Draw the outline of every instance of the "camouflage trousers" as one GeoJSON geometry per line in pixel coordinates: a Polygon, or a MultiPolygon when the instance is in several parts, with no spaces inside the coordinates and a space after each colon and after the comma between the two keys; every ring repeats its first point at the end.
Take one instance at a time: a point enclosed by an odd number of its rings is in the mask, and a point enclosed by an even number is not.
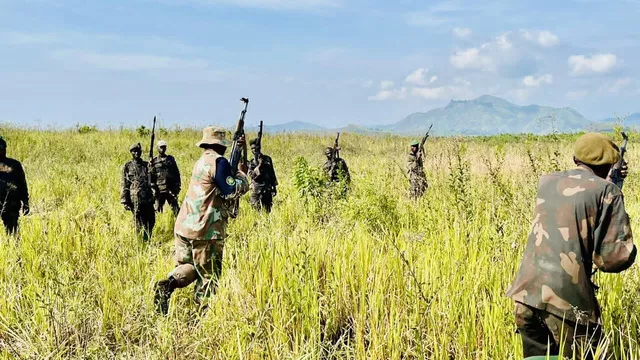
{"type": "Polygon", "coordinates": [[[251,194],[250,203],[255,209],[259,210],[263,209],[270,213],[273,203],[273,197],[272,192],[268,189],[254,189],[251,194]]]}
{"type": "Polygon", "coordinates": [[[409,196],[412,198],[418,198],[424,195],[425,192],[428,187],[427,179],[423,176],[415,175],[410,176],[410,181],[409,196]]]}
{"type": "Polygon", "coordinates": [[[5,230],[8,235],[15,235],[18,229],[19,211],[2,211],[1,218],[5,228],[5,230]]]}
{"type": "Polygon", "coordinates": [[[135,225],[137,233],[142,235],[144,241],[148,241],[152,235],[153,229],[155,225],[155,210],[152,203],[148,204],[142,204],[137,206],[133,211],[134,215],[135,225]]]}
{"type": "Polygon", "coordinates": [[[174,215],[177,215],[180,207],[177,200],[177,197],[171,193],[167,192],[161,192],[157,194],[156,203],[156,210],[159,212],[163,212],[164,206],[166,202],[172,209],[174,215]]]}
{"type": "Polygon", "coordinates": [[[222,270],[222,261],[224,245],[224,240],[196,240],[188,239],[175,233],[173,257],[176,267],[169,273],[169,277],[174,277],[176,288],[183,288],[195,282],[194,297],[198,304],[203,305],[217,286],[217,282],[222,270]]]}
{"type": "Polygon", "coordinates": [[[524,357],[549,355],[560,355],[572,359],[575,353],[575,359],[592,359],[598,345],[602,337],[602,329],[598,324],[582,325],[563,319],[547,312],[516,302],[515,309],[515,318],[518,332],[522,338],[524,357]]]}

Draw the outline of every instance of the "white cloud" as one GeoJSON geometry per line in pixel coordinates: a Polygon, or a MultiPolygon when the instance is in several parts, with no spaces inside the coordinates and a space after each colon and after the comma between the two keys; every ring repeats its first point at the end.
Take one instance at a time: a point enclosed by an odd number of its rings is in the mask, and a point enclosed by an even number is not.
{"type": "Polygon", "coordinates": [[[145,54],[127,53],[99,53],[90,51],[76,50],[64,50],[57,51],[52,54],[54,58],[67,62],[79,62],[83,64],[92,66],[99,69],[121,71],[160,70],[174,70],[205,69],[209,66],[205,60],[193,59],[195,60],[145,54]]]}
{"type": "Polygon", "coordinates": [[[552,47],[558,44],[559,40],[558,36],[547,30],[538,31],[520,30],[521,36],[526,40],[534,43],[540,46],[545,47],[552,47]]]}
{"type": "Polygon", "coordinates": [[[429,83],[433,83],[437,81],[438,80],[438,76],[435,75],[431,77],[429,81],[429,83]]]}
{"type": "Polygon", "coordinates": [[[457,77],[453,79],[454,83],[454,84],[459,85],[466,87],[470,87],[471,86],[471,82],[463,78],[461,78],[457,77]]]}
{"type": "Polygon", "coordinates": [[[612,84],[606,88],[607,91],[611,93],[617,93],[626,88],[633,83],[633,79],[629,77],[623,77],[625,78],[620,78],[618,79],[612,84]]]}
{"type": "Polygon", "coordinates": [[[526,76],[525,76],[522,81],[523,84],[528,87],[537,87],[541,85],[542,84],[552,84],[553,82],[553,76],[550,74],[547,74],[536,77],[532,75],[526,76]]]}
{"type": "Polygon", "coordinates": [[[399,89],[383,90],[379,91],[376,95],[367,97],[369,101],[378,101],[397,100],[401,100],[406,99],[407,89],[403,87],[403,88],[399,89]]]}
{"type": "MultiPolygon", "coordinates": [[[[509,39],[509,33],[503,33],[496,37],[496,43],[498,47],[504,50],[511,49],[513,45],[509,39]]],[[[489,44],[485,44],[485,48],[487,45],[489,44]]]]}
{"type": "Polygon", "coordinates": [[[429,71],[428,69],[424,68],[420,68],[405,77],[405,82],[418,85],[424,85],[427,83],[426,79],[426,75],[429,71]]]}
{"type": "Polygon", "coordinates": [[[371,88],[373,86],[374,82],[372,80],[368,80],[364,82],[360,85],[364,88],[371,88]]]}
{"type": "Polygon", "coordinates": [[[489,70],[493,69],[493,62],[491,58],[487,56],[480,54],[480,50],[477,48],[471,48],[459,51],[454,54],[450,56],[450,62],[455,68],[460,69],[470,69],[489,70]]]}
{"type": "Polygon", "coordinates": [[[394,82],[389,80],[384,80],[380,82],[380,89],[384,90],[387,89],[391,88],[394,86],[394,82]]]}
{"type": "Polygon", "coordinates": [[[587,57],[583,55],[574,55],[569,57],[568,62],[571,70],[570,71],[571,75],[583,75],[595,73],[606,73],[614,69],[617,63],[617,57],[613,54],[596,54],[590,57],[587,57]]]}
{"type": "Polygon", "coordinates": [[[455,37],[462,39],[465,39],[471,36],[472,34],[472,29],[468,28],[459,28],[457,27],[452,30],[452,31],[455,37]]]}
{"type": "Polygon", "coordinates": [[[577,91],[570,91],[566,93],[566,97],[571,100],[578,100],[583,98],[588,95],[588,92],[584,90],[581,90],[577,91]]]}
{"type": "Polygon", "coordinates": [[[432,100],[441,99],[446,94],[447,90],[445,87],[437,87],[433,88],[412,88],[412,96],[421,97],[425,99],[432,100]]]}

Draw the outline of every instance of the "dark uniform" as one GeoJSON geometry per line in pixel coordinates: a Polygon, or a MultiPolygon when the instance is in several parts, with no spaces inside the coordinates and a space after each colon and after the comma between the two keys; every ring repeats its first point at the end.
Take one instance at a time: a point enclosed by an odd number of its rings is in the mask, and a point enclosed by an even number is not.
{"type": "Polygon", "coordinates": [[[258,159],[255,158],[250,161],[248,165],[249,171],[249,176],[252,180],[251,186],[252,192],[250,200],[251,205],[255,208],[258,209],[264,208],[267,212],[270,212],[273,204],[273,197],[277,192],[277,187],[278,183],[272,160],[268,155],[260,154],[258,159]]]}
{"type": "Polygon", "coordinates": [[[176,162],[173,156],[169,155],[153,157],[151,170],[152,172],[152,180],[155,184],[156,188],[156,208],[158,212],[162,212],[165,202],[169,204],[169,205],[176,216],[179,210],[178,198],[181,188],[180,173],[176,162]]]}
{"type": "Polygon", "coordinates": [[[522,337],[525,357],[548,354],[555,355],[562,354],[570,359],[574,351],[581,358],[590,358],[602,336],[602,323],[601,311],[595,295],[597,288],[592,281],[593,269],[617,273],[629,268],[635,260],[636,250],[633,242],[629,218],[625,210],[621,189],[595,173],[595,169],[615,163],[619,156],[617,148],[605,135],[590,133],[577,140],[574,157],[579,165],[577,169],[545,175],[540,179],[537,195],[535,214],[520,269],[507,295],[516,302],[515,315],[517,328],[522,337]]]}
{"type": "MultiPolygon", "coordinates": [[[[342,158],[337,157],[335,158],[329,158],[325,163],[323,167],[324,172],[328,175],[330,181],[335,182],[340,181],[342,176],[348,184],[351,180],[350,175],[348,167],[346,163],[342,158]]],[[[333,154],[333,148],[328,147],[325,152],[328,158],[333,154]]]]}
{"type": "MultiPolygon", "coordinates": [[[[29,195],[24,171],[20,162],[14,159],[4,156],[0,158],[0,216],[4,224],[7,234],[15,234],[17,231],[21,208],[26,216],[29,212],[29,195]]],[[[0,137],[0,147],[6,152],[6,142],[0,137]]]]}
{"type": "Polygon", "coordinates": [[[422,157],[418,158],[418,157],[414,152],[410,152],[408,156],[407,163],[407,171],[409,179],[410,187],[409,194],[411,198],[418,198],[422,196],[428,187],[428,185],[423,165],[422,157]]]}
{"type": "MultiPolygon", "coordinates": [[[[121,203],[133,212],[135,220],[136,230],[143,233],[143,237],[145,241],[151,237],[152,231],[155,224],[154,196],[153,191],[153,185],[150,181],[148,163],[140,158],[138,158],[128,162],[124,165],[122,177],[121,203]]],[[[139,143],[130,148],[131,151],[138,149],[142,151],[139,143]]]]}

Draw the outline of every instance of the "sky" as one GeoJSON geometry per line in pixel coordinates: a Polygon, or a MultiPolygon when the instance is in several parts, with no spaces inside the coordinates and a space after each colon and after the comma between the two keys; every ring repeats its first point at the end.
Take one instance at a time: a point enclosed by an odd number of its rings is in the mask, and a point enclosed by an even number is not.
{"type": "Polygon", "coordinates": [[[353,124],[371,126],[394,123],[412,113],[444,106],[451,100],[471,99],[486,94],[498,96],[520,105],[534,104],[573,108],[591,120],[640,111],[640,28],[637,24],[640,0],[433,1],[327,0],[0,0],[0,122],[39,127],[69,127],[82,124],[110,127],[150,125],[153,116],[158,115],[162,126],[182,126],[233,125],[242,107],[239,97],[250,98],[247,123],[279,124],[291,121],[303,121],[331,127],[353,124]]]}

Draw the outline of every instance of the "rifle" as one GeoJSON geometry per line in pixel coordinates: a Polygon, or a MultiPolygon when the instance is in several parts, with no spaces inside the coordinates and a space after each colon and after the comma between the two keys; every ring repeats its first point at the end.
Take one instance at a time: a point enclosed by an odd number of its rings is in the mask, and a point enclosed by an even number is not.
{"type": "Polygon", "coordinates": [[[339,142],[339,138],[340,134],[338,131],[337,136],[334,142],[333,151],[333,160],[339,158],[339,149],[340,151],[339,142]]]}
{"type": "Polygon", "coordinates": [[[419,154],[421,157],[424,153],[424,146],[429,136],[429,134],[432,128],[433,124],[431,124],[427,132],[421,141],[420,145],[419,146],[419,154]]]}
{"type": "Polygon", "coordinates": [[[258,151],[258,155],[261,155],[261,148],[263,132],[263,121],[260,121],[259,129],[257,137],[256,146],[256,147],[258,151]]]}
{"type": "Polygon", "coordinates": [[[149,162],[150,164],[153,159],[153,153],[155,137],[156,117],[157,116],[154,116],[152,130],[151,135],[151,139],[149,151],[149,162]]]}
{"type": "MultiPolygon", "coordinates": [[[[246,165],[247,159],[247,153],[246,140],[242,147],[239,144],[239,139],[245,135],[244,128],[245,117],[247,110],[249,99],[247,98],[242,98],[240,99],[244,104],[244,108],[242,111],[238,120],[234,134],[232,147],[230,157],[230,163],[233,176],[237,173],[240,162],[246,165]]],[[[239,199],[235,199],[230,216],[233,218],[237,217],[239,206],[239,199]]]]}
{"type": "Polygon", "coordinates": [[[625,156],[628,141],[628,137],[626,133],[622,131],[622,135],[624,140],[622,145],[620,148],[620,156],[618,161],[612,168],[610,174],[610,178],[611,182],[617,185],[621,190],[623,186],[624,180],[621,173],[622,167],[624,163],[624,154],[625,156]]]}

